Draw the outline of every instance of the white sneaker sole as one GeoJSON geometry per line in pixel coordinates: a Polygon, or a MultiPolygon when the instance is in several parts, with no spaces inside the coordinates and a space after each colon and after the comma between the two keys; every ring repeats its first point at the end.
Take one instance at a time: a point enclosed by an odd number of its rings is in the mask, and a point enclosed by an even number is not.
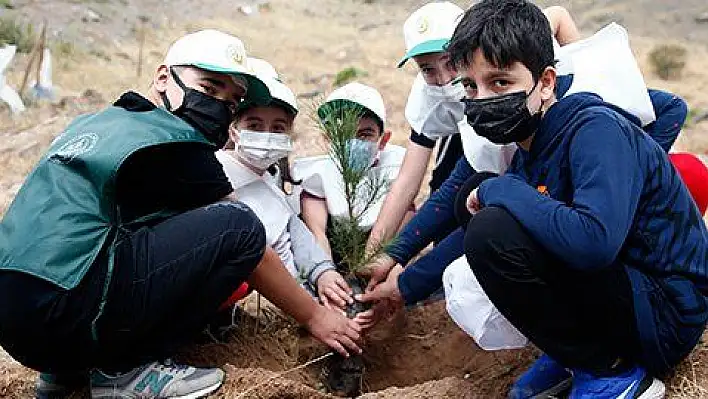
{"type": "Polygon", "coordinates": [[[223,382],[223,379],[216,384],[193,393],[187,395],[176,397],[173,398],[175,399],[196,399],[204,397],[220,388],[223,382]]]}
{"type": "MultiPolygon", "coordinates": [[[[202,398],[220,388],[223,382],[223,379],[216,383],[210,386],[194,392],[185,395],[177,396],[173,396],[169,399],[197,399],[202,398]]],[[[93,399],[136,399],[145,397],[138,394],[130,393],[117,393],[106,393],[92,394],[91,397],[93,399]]]]}
{"type": "MultiPolygon", "coordinates": [[[[662,381],[654,378],[652,384],[639,396],[635,399],[664,399],[666,392],[665,386],[662,381]]],[[[621,397],[617,399],[624,399],[621,397]]]]}

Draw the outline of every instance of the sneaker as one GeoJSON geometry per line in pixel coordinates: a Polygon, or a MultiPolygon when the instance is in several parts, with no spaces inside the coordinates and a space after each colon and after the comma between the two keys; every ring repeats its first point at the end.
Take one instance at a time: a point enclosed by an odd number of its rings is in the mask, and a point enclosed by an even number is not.
{"type": "Polygon", "coordinates": [[[572,380],[572,375],[569,371],[547,355],[543,354],[525,373],[520,376],[512,386],[508,396],[509,399],[538,399],[547,398],[558,395],[570,387],[572,380]]]}
{"type": "Polygon", "coordinates": [[[136,368],[126,373],[113,376],[109,376],[98,370],[94,371],[91,376],[91,398],[96,399],[121,398],[125,399],[144,398],[160,398],[193,399],[202,397],[218,389],[222,384],[224,377],[224,372],[217,368],[204,369],[174,364],[169,361],[155,362],[136,368]]]}
{"type": "Polygon", "coordinates": [[[62,374],[40,373],[36,381],[36,399],[59,399],[68,398],[76,392],[88,387],[89,385],[89,378],[88,373],[70,373],[62,374]]]}
{"type": "Polygon", "coordinates": [[[609,377],[596,377],[590,374],[579,371],[573,371],[574,379],[573,386],[570,394],[569,399],[641,399],[662,399],[665,395],[665,386],[661,381],[652,377],[643,368],[636,367],[620,375],[609,377]]]}

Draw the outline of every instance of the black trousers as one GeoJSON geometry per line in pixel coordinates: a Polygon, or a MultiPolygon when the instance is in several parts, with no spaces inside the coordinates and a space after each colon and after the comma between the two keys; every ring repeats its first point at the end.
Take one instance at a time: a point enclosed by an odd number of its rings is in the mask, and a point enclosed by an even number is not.
{"type": "Polygon", "coordinates": [[[41,371],[58,373],[82,371],[94,368],[125,370],[145,362],[172,355],[178,347],[190,341],[216,313],[219,306],[252,272],[262,258],[265,248],[265,230],[255,214],[245,205],[237,203],[219,203],[180,214],[151,227],[145,227],[125,235],[117,245],[112,276],[107,280],[107,257],[104,253],[95,263],[79,285],[71,290],[63,290],[43,280],[23,273],[0,272],[0,345],[24,365],[41,371]],[[100,303],[106,282],[109,283],[106,303],[100,303]],[[92,333],[91,327],[95,319],[97,338],[92,333]]]}
{"type": "Polygon", "coordinates": [[[576,368],[602,375],[615,373],[636,363],[639,353],[640,343],[636,325],[630,280],[623,266],[615,265],[593,272],[578,271],[568,267],[533,239],[510,213],[501,208],[487,207],[473,216],[466,227],[465,252],[470,265],[486,294],[505,317],[539,348],[565,367],[576,368]]]}

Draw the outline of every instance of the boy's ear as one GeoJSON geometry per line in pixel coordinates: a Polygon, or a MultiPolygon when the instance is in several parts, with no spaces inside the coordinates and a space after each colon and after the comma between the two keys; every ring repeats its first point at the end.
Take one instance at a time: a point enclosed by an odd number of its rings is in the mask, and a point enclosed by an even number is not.
{"type": "Polygon", "coordinates": [[[161,93],[165,91],[167,87],[167,82],[169,78],[169,68],[164,65],[160,65],[157,70],[153,79],[153,85],[158,92],[161,93]]]}
{"type": "Polygon", "coordinates": [[[541,99],[544,103],[549,100],[555,96],[556,79],[557,75],[555,68],[551,66],[545,68],[540,77],[541,89],[540,96],[541,94],[541,99]]]}
{"type": "Polygon", "coordinates": [[[229,128],[229,136],[230,140],[234,143],[238,143],[238,130],[236,125],[236,121],[232,122],[229,128]]]}
{"type": "Polygon", "coordinates": [[[392,134],[390,130],[385,130],[379,142],[379,150],[383,150],[390,139],[392,135],[392,134]]]}

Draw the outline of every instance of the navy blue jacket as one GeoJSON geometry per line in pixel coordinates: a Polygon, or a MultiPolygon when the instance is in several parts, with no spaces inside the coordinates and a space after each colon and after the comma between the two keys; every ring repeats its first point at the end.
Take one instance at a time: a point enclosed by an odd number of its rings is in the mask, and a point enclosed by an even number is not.
{"type": "Polygon", "coordinates": [[[478,195],[481,205],[501,207],[510,212],[539,243],[570,267],[588,272],[608,267],[623,267],[627,270],[633,289],[636,320],[642,346],[642,364],[654,372],[662,373],[674,366],[693,348],[702,335],[708,316],[708,231],[688,190],[671,164],[665,151],[640,128],[635,118],[601,101],[597,96],[581,93],[566,97],[550,108],[532,142],[530,151],[518,150],[505,175],[485,181],[479,187],[478,195]],[[547,186],[547,196],[538,191],[539,186],[547,186]]]}

